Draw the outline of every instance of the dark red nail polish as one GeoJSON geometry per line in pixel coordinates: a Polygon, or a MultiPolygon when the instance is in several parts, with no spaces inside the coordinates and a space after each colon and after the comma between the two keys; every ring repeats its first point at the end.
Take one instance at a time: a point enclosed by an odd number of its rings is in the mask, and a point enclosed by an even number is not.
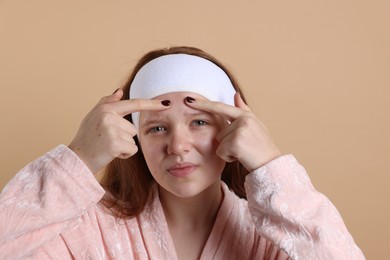
{"type": "Polygon", "coordinates": [[[195,102],[195,99],[191,97],[187,96],[185,99],[186,102],[191,103],[195,102]]]}
{"type": "Polygon", "coordinates": [[[164,100],[160,102],[162,103],[161,104],[165,106],[170,106],[171,103],[170,100],[164,100]]]}

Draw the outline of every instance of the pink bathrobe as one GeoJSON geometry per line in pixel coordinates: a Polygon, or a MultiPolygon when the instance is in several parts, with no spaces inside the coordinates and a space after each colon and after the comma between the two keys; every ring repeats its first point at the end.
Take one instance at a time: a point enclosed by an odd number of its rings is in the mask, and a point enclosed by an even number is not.
{"type": "MultiPolygon", "coordinates": [[[[65,146],[61,145],[26,166],[9,182],[0,195],[0,259],[178,259],[159,198],[157,188],[154,189],[153,199],[138,217],[124,220],[116,218],[109,214],[99,202],[105,192],[93,175],[81,160],[65,146]]],[[[303,259],[365,259],[346,228],[337,210],[326,197],[314,189],[304,169],[292,155],[285,155],[278,158],[248,175],[246,179],[246,187],[248,202],[239,198],[221,181],[221,185],[225,196],[215,222],[214,226],[201,255],[201,259],[303,259]]]]}

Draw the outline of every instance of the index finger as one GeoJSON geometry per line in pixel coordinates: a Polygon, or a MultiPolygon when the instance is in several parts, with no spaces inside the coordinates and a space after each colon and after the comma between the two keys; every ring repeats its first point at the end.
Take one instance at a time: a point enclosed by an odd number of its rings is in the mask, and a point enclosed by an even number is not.
{"type": "Polygon", "coordinates": [[[243,110],[237,107],[233,106],[220,102],[216,101],[212,101],[200,99],[192,100],[194,101],[190,102],[186,99],[186,104],[191,108],[207,112],[212,114],[216,114],[221,116],[225,118],[230,121],[233,121],[241,116],[244,112],[243,110]]]}
{"type": "Polygon", "coordinates": [[[148,111],[158,111],[167,109],[170,106],[166,106],[162,104],[161,100],[136,99],[131,99],[129,100],[121,100],[116,102],[110,103],[114,106],[113,108],[115,112],[119,115],[123,117],[127,115],[135,112],[148,111]]]}

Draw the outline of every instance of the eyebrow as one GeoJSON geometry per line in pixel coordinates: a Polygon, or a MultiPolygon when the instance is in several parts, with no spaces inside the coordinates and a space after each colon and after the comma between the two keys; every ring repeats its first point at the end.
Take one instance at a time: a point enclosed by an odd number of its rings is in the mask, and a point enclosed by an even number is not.
{"type": "MultiPolygon", "coordinates": [[[[162,114],[158,112],[157,113],[153,113],[153,115],[145,120],[142,125],[145,126],[152,124],[156,122],[164,121],[166,117],[162,114]]],[[[194,111],[187,112],[186,111],[184,115],[193,117],[205,115],[208,116],[212,116],[212,114],[207,112],[198,110],[194,110],[194,111]]]]}

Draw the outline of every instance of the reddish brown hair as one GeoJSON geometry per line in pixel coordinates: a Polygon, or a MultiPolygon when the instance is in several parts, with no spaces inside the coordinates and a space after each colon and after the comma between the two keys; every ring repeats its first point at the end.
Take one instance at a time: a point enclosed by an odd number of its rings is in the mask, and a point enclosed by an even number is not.
{"type": "MultiPolygon", "coordinates": [[[[152,186],[155,182],[147,166],[142,152],[138,151],[135,155],[125,160],[117,158],[112,161],[107,167],[101,182],[106,191],[106,194],[101,201],[110,211],[114,215],[121,218],[128,218],[137,216],[143,209],[151,195],[152,186]]],[[[125,94],[122,99],[128,99],[128,95],[132,81],[139,70],[148,62],[160,56],[172,54],[186,54],[198,56],[209,60],[224,70],[230,79],[237,92],[239,92],[245,102],[245,98],[235,79],[225,66],[215,58],[209,54],[197,48],[184,46],[182,47],[174,47],[155,50],[144,55],[138,62],[134,68],[129,78],[122,88],[125,94]]],[[[239,197],[247,199],[244,186],[244,181],[248,171],[244,168],[242,164],[237,161],[231,163],[227,163],[222,173],[222,179],[239,197]]],[[[131,114],[124,117],[132,123],[131,114]]],[[[135,137],[135,143],[139,146],[137,137],[135,137]]]]}

